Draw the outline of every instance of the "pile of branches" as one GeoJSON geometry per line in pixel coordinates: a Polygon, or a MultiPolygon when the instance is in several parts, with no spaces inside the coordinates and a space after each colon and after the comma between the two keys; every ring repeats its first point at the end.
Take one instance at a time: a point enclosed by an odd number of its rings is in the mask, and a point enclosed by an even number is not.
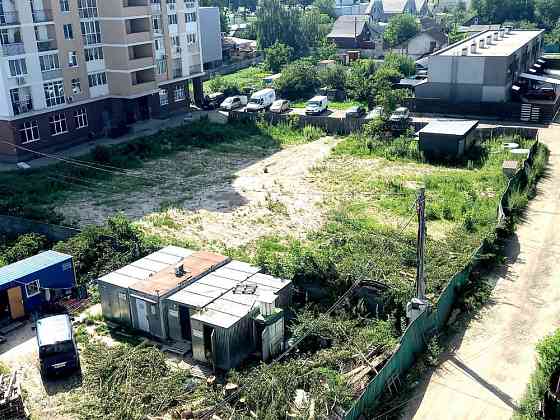
{"type": "Polygon", "coordinates": [[[166,362],[164,354],[155,348],[143,345],[135,346],[123,345],[108,347],[102,343],[88,340],[82,350],[82,354],[85,367],[83,388],[74,406],[77,416],[84,419],[144,419],[148,415],[162,414],[184,402],[196,385],[189,372],[171,368],[166,362]]]}

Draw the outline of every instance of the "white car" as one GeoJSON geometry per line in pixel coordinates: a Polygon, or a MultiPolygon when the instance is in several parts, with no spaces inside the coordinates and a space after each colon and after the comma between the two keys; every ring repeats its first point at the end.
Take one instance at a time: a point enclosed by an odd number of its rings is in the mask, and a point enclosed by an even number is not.
{"type": "Polygon", "coordinates": [[[220,109],[227,111],[229,111],[237,109],[247,104],[247,97],[245,96],[233,96],[225,99],[220,105],[220,109]]]}
{"type": "Polygon", "coordinates": [[[290,103],[288,100],[284,100],[280,99],[281,100],[277,100],[271,105],[270,110],[270,112],[275,113],[282,113],[288,111],[290,108],[290,103]]]}

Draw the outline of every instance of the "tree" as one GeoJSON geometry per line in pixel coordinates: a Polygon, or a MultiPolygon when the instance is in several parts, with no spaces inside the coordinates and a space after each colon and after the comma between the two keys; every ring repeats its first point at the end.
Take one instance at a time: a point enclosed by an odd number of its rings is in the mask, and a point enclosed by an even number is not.
{"type": "Polygon", "coordinates": [[[407,76],[411,76],[415,74],[416,70],[416,66],[415,61],[406,55],[402,54],[395,53],[389,52],[385,57],[384,61],[384,65],[397,69],[402,75],[407,76]]]}
{"type": "Polygon", "coordinates": [[[329,89],[344,90],[346,85],[346,68],[341,65],[335,65],[337,66],[328,67],[320,71],[318,75],[321,82],[321,86],[329,88],[329,89]]]}
{"type": "Polygon", "coordinates": [[[321,14],[329,15],[332,19],[336,19],[335,4],[334,0],[314,0],[313,5],[318,9],[321,14]]]}
{"type": "Polygon", "coordinates": [[[375,82],[374,77],[377,67],[375,61],[368,59],[364,59],[353,62],[347,74],[347,92],[350,98],[359,101],[367,102],[369,106],[373,105],[375,101],[375,95],[374,91],[375,87],[375,82]]]}
{"type": "Polygon", "coordinates": [[[286,65],[291,61],[293,54],[293,48],[281,43],[277,42],[269,48],[264,49],[265,55],[265,65],[268,69],[274,73],[280,72],[282,67],[286,65]]]}
{"type": "Polygon", "coordinates": [[[390,46],[394,47],[415,36],[419,30],[419,25],[416,18],[409,14],[405,13],[405,14],[398,15],[390,19],[384,33],[384,39],[390,46]]]}
{"type": "Polygon", "coordinates": [[[337,56],[337,49],[336,44],[324,38],[319,44],[313,51],[313,57],[315,61],[325,60],[330,59],[335,59],[337,56]]]}
{"type": "Polygon", "coordinates": [[[500,24],[506,21],[518,21],[527,20],[532,21],[534,18],[535,6],[533,2],[535,0],[472,0],[471,9],[476,12],[480,22],[486,24],[500,24]]]}
{"type": "Polygon", "coordinates": [[[220,7],[219,9],[220,19],[220,27],[221,32],[228,33],[230,29],[230,25],[229,18],[224,7],[220,7]]]}
{"type": "Polygon", "coordinates": [[[3,251],[0,257],[0,267],[4,264],[10,264],[35,255],[44,250],[47,249],[48,241],[46,237],[35,233],[27,234],[19,236],[13,244],[3,251]]]}
{"type": "Polygon", "coordinates": [[[543,26],[548,29],[554,28],[558,21],[560,17],[560,1],[556,0],[535,0],[535,17],[538,22],[543,26]]]}
{"type": "Polygon", "coordinates": [[[292,100],[296,100],[312,96],[320,86],[320,82],[317,71],[314,65],[304,60],[298,60],[298,61],[288,65],[283,69],[281,77],[275,81],[277,90],[282,97],[292,100]]]}

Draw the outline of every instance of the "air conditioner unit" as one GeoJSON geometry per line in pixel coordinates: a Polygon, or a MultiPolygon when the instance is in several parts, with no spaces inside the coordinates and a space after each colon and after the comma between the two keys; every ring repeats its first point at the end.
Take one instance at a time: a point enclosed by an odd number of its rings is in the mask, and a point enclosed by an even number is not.
{"type": "Polygon", "coordinates": [[[17,77],[16,80],[16,84],[19,85],[23,85],[27,82],[26,81],[25,77],[17,77]]]}

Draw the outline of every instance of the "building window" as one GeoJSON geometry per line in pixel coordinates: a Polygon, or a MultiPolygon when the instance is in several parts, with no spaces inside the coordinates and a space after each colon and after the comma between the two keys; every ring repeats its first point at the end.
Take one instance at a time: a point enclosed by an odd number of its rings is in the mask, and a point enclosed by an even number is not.
{"type": "Polygon", "coordinates": [[[85,21],[80,23],[83,36],[84,44],[88,45],[101,43],[101,36],[100,25],[98,21],[85,21]]]}
{"type": "Polygon", "coordinates": [[[69,132],[68,131],[66,117],[64,113],[59,113],[49,117],[49,121],[50,133],[54,136],[69,132]]]}
{"type": "Polygon", "coordinates": [[[44,72],[52,70],[59,69],[60,67],[58,54],[48,54],[50,55],[45,55],[39,56],[41,71],[44,72]]]}
{"type": "Polygon", "coordinates": [[[188,33],[186,34],[187,44],[191,45],[196,43],[196,34],[194,33],[188,33]]]}
{"type": "Polygon", "coordinates": [[[26,62],[24,58],[20,58],[22,59],[9,60],[10,75],[13,77],[24,76],[22,75],[27,75],[27,69],[26,62]]]}
{"type": "Polygon", "coordinates": [[[59,0],[60,8],[61,12],[69,12],[70,10],[69,4],[69,0],[59,0]]]}
{"type": "Polygon", "coordinates": [[[168,105],[169,101],[168,100],[168,94],[167,90],[163,89],[162,88],[159,92],[160,104],[160,106],[163,106],[168,105]]]}
{"type": "Polygon", "coordinates": [[[73,29],[71,24],[64,24],[63,26],[64,38],[68,40],[70,40],[74,38],[73,33],[73,29]]]}
{"type": "Polygon", "coordinates": [[[96,0],[78,0],[78,4],[79,16],[83,19],[94,18],[98,16],[97,4],[96,0]]]}
{"type": "Polygon", "coordinates": [[[176,86],[174,92],[175,102],[179,102],[185,100],[186,96],[186,94],[184,86],[176,86]]]}
{"type": "Polygon", "coordinates": [[[69,67],[76,67],[78,66],[78,62],[77,53],[76,51],[69,51],[68,54],[68,63],[69,67]]]}
{"type": "Polygon", "coordinates": [[[190,13],[185,13],[185,19],[186,23],[195,22],[196,22],[196,12],[192,12],[190,13]]]}
{"type": "Polygon", "coordinates": [[[168,17],[168,21],[169,25],[177,25],[177,14],[169,14],[168,17]]]}
{"type": "Polygon", "coordinates": [[[195,8],[195,2],[193,1],[185,1],[185,7],[188,9],[195,8]]]}
{"type": "Polygon", "coordinates": [[[101,60],[104,59],[103,48],[100,46],[96,47],[86,48],[84,50],[85,54],[85,58],[86,62],[97,60],[101,60]]]}
{"type": "Polygon", "coordinates": [[[158,75],[165,74],[167,71],[167,60],[164,58],[160,59],[159,58],[156,62],[156,67],[157,73],[158,75]]]}
{"type": "Polygon", "coordinates": [[[88,122],[86,109],[84,108],[79,108],[73,112],[73,114],[75,125],[77,129],[83,128],[88,126],[88,122]]]}
{"type": "Polygon", "coordinates": [[[152,23],[153,31],[156,33],[162,33],[162,26],[161,17],[159,16],[153,16],[152,19],[152,23]]]}
{"type": "Polygon", "coordinates": [[[98,73],[93,73],[88,75],[88,78],[89,88],[97,86],[106,85],[107,83],[107,77],[105,72],[100,72],[98,73]]]}
{"type": "Polygon", "coordinates": [[[74,95],[82,93],[81,92],[81,83],[79,78],[75,78],[71,80],[72,90],[72,92],[74,95]]]}
{"type": "Polygon", "coordinates": [[[40,136],[38,122],[36,119],[31,121],[26,121],[20,128],[20,139],[23,144],[32,142],[40,140],[40,136]]]}
{"type": "Polygon", "coordinates": [[[37,295],[40,294],[40,289],[39,280],[35,280],[31,282],[26,284],[25,283],[26,296],[29,298],[37,295]]]}
{"type": "Polygon", "coordinates": [[[51,107],[63,104],[65,103],[64,88],[63,81],[54,81],[52,82],[48,82],[44,84],[44,91],[46,99],[47,107],[51,107]]]}

